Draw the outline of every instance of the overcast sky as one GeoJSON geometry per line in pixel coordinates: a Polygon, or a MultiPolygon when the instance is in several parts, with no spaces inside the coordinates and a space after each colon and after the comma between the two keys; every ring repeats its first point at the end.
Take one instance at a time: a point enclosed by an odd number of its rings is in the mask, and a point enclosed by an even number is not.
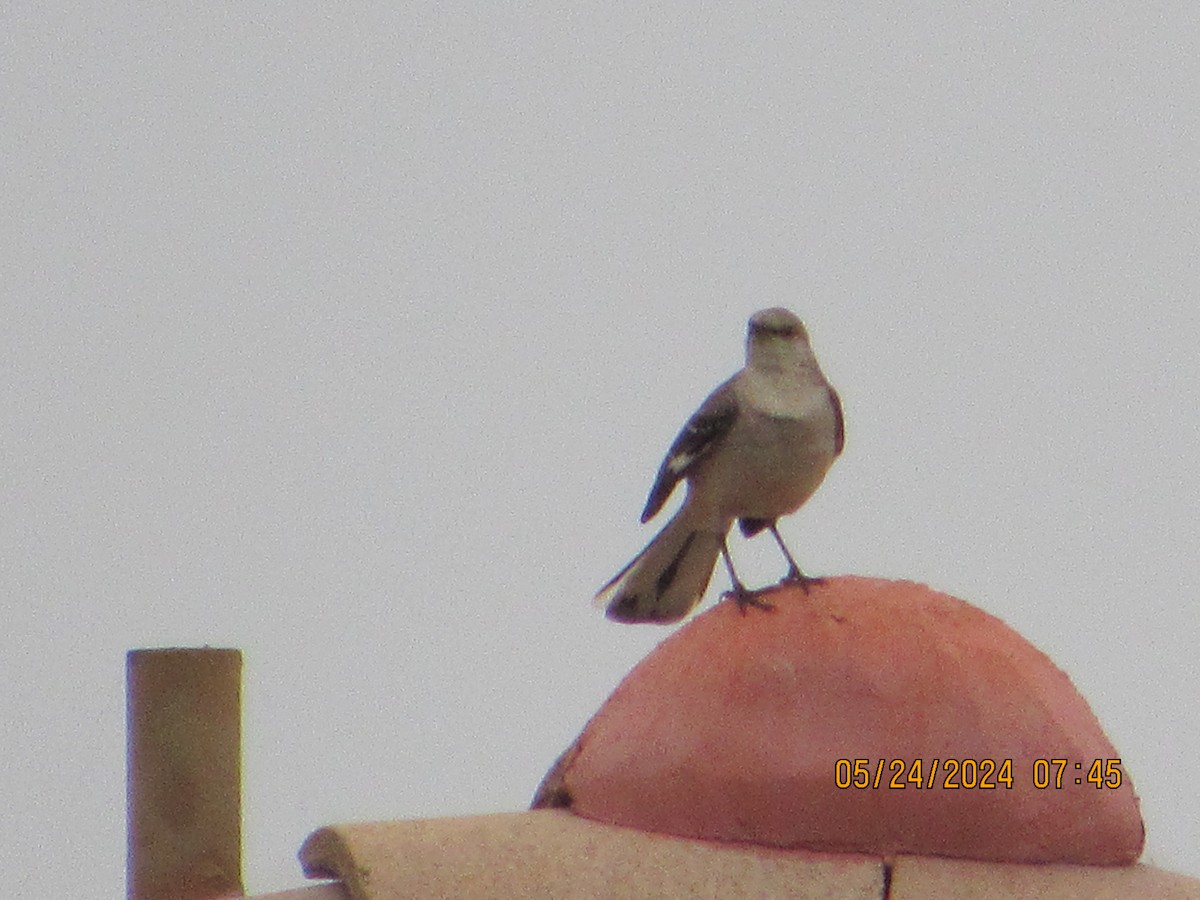
{"type": "MultiPolygon", "coordinates": [[[[608,623],[589,598],[653,533],[636,521],[663,451],[702,396],[741,364],[747,315],[780,304],[800,314],[846,410],[847,447],[820,492],[781,528],[806,570],[915,579],[969,600],[1014,626],[1068,672],[1105,727],[1142,799],[1149,863],[1200,876],[1198,509],[1200,282],[1200,15],[1194,2],[1124,3],[657,5],[605,2],[561,7],[544,3],[7,3],[0,12],[0,587],[4,605],[0,832],[19,897],[116,897],[124,889],[124,653],[132,647],[220,645],[244,649],[246,886],[257,893],[303,883],[294,853],[311,829],[338,821],[461,815],[524,808],[545,770],[624,675],[669,629],[608,623]]],[[[783,571],[770,537],[732,543],[748,581],[767,584],[783,571]]]]}

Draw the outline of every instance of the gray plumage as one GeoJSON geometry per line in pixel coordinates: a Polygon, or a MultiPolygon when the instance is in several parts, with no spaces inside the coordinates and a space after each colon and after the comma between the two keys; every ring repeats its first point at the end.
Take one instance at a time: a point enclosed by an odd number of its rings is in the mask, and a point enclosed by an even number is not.
{"type": "MultiPolygon", "coordinates": [[[[745,367],[713,391],[680,431],[661,464],[640,519],[645,522],[657,515],[681,479],[687,481],[688,493],[682,506],[645,549],[598,592],[596,600],[612,619],[625,622],[671,622],[683,617],[701,599],[734,520],[747,537],[769,528],[790,563],[787,578],[804,583],[810,580],[798,568],[774,527],[777,519],[798,509],[818,487],[844,444],[844,423],[839,398],[822,374],[801,321],[787,309],[773,308],[755,313],[749,321],[745,367]]],[[[740,584],[727,557],[736,599],[744,604],[766,606],[740,584]]]]}

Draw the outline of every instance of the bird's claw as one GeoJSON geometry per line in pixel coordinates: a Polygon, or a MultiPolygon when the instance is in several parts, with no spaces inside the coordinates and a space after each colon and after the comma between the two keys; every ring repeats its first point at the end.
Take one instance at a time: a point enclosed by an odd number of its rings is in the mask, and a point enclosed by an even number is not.
{"type": "Polygon", "coordinates": [[[741,614],[745,615],[748,607],[753,607],[766,612],[771,612],[775,611],[775,606],[759,596],[757,592],[742,587],[727,591],[722,595],[723,599],[731,599],[736,603],[741,614]]]}
{"type": "Polygon", "coordinates": [[[812,586],[820,586],[825,584],[826,579],[822,577],[815,577],[806,575],[797,569],[793,568],[783,577],[782,582],[786,584],[794,584],[799,586],[805,594],[808,594],[812,586]]]}

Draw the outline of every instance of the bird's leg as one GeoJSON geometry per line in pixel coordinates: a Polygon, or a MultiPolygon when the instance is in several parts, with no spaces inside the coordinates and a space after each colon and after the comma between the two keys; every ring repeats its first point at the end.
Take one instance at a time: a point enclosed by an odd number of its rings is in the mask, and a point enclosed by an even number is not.
{"type": "Polygon", "coordinates": [[[737,604],[740,612],[744,615],[747,607],[753,606],[765,611],[773,611],[775,606],[758,597],[756,593],[746,588],[736,573],[728,550],[726,538],[722,536],[721,550],[732,584],[732,589],[722,596],[732,598],[737,604]]]}
{"type": "Polygon", "coordinates": [[[778,532],[776,524],[772,523],[768,527],[770,532],[773,536],[789,564],[789,569],[783,580],[784,582],[797,584],[807,593],[811,584],[819,585],[825,583],[823,578],[806,576],[800,569],[778,532]]]}

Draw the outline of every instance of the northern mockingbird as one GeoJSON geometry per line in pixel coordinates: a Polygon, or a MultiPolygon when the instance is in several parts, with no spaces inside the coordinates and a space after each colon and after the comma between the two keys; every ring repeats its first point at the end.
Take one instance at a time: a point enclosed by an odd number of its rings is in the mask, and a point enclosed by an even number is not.
{"type": "Polygon", "coordinates": [[[813,494],[843,447],[844,435],[841,402],[819,368],[802,321],[787,309],[774,308],[757,312],[749,319],[745,367],[713,391],[683,427],[663,460],[641,516],[643,524],[657,514],[682,478],[689,484],[683,506],[640,554],[598,592],[595,603],[605,607],[608,618],[624,622],[673,622],[692,610],[707,588],[719,553],[723,556],[733,585],[730,595],[744,612],[747,606],[772,608],[743,585],[734,570],[725,539],[735,519],[745,537],[769,529],[789,564],[785,580],[806,586],[814,580],[803,574],[776,529],[777,517],[794,512],[813,494]]]}

